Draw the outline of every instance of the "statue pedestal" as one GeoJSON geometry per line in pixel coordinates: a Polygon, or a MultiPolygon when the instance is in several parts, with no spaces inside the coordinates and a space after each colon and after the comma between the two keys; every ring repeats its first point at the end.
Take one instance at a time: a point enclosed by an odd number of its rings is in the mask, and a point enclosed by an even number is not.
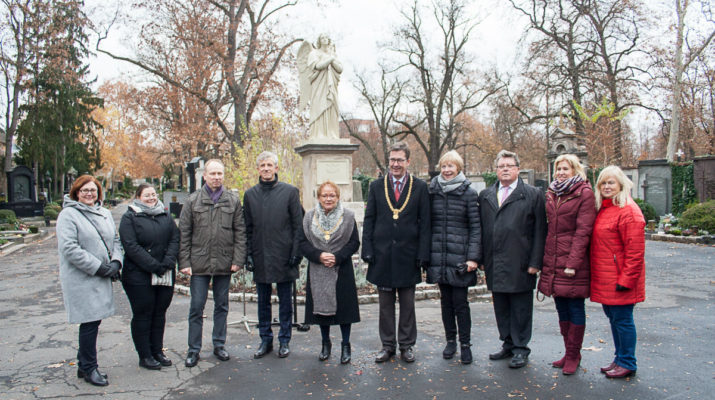
{"type": "Polygon", "coordinates": [[[340,190],[341,198],[344,207],[355,208],[347,204],[353,201],[352,168],[352,154],[359,148],[359,144],[351,144],[349,139],[317,139],[314,138],[294,149],[302,157],[303,175],[302,198],[304,207],[307,211],[315,206],[317,199],[317,189],[320,184],[329,180],[337,184],[340,190]]]}

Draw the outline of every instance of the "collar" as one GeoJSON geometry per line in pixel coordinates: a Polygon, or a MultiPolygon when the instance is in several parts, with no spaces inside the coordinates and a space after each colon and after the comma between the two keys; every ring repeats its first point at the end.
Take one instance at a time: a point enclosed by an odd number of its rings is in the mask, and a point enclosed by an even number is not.
{"type": "MultiPolygon", "coordinates": [[[[510,188],[510,192],[513,192],[516,188],[518,185],[518,179],[517,179],[509,185],[507,186],[510,188]]],[[[500,191],[503,187],[499,181],[499,184],[497,190],[498,191],[500,191]]]]}
{"type": "Polygon", "coordinates": [[[402,184],[403,188],[408,174],[403,175],[402,178],[398,179],[396,179],[390,172],[389,176],[390,175],[391,182],[394,188],[395,183],[399,181],[402,184]]]}

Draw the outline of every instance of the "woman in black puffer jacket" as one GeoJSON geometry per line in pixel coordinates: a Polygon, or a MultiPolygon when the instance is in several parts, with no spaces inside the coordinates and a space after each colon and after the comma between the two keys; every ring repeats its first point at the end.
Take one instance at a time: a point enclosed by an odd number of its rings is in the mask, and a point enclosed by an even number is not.
{"type": "Polygon", "coordinates": [[[480,216],[477,192],[462,172],[464,162],[456,150],[444,153],[439,162],[441,174],[432,179],[429,188],[431,203],[431,255],[430,265],[427,270],[427,283],[439,283],[441,295],[441,308],[447,343],[443,353],[444,359],[451,359],[456,352],[456,338],[459,333],[461,363],[468,364],[472,362],[472,355],[470,347],[471,316],[468,300],[468,287],[476,285],[477,279],[476,269],[481,261],[481,239],[480,216]]]}
{"type": "Polygon", "coordinates": [[[163,338],[166,312],[172,300],[176,263],[179,250],[179,231],[173,219],[164,208],[162,202],[158,200],[155,189],[150,184],[140,184],[136,192],[135,198],[122,218],[119,229],[120,237],[125,253],[122,283],[132,309],[131,331],[133,340],[140,359],[139,366],[149,369],[159,369],[163,366],[169,366],[173,363],[163,353],[163,338]]]}

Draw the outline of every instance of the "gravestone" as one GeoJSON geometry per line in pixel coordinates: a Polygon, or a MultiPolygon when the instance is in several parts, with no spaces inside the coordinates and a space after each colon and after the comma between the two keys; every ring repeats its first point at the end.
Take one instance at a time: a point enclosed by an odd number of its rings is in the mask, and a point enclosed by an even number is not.
{"type": "Polygon", "coordinates": [[[659,160],[644,160],[639,162],[638,167],[638,185],[643,191],[643,200],[652,205],[655,209],[657,215],[664,215],[670,213],[672,209],[672,183],[671,168],[668,162],[664,158],[659,160]]]}
{"type": "Polygon", "coordinates": [[[190,161],[186,163],[186,167],[188,182],[188,190],[190,194],[202,187],[204,183],[203,180],[203,173],[205,160],[199,156],[195,157],[190,161]]]}
{"type": "Polygon", "coordinates": [[[7,173],[8,191],[7,202],[0,205],[0,209],[8,209],[13,210],[18,217],[43,216],[44,202],[37,202],[37,197],[35,189],[36,182],[33,171],[29,168],[21,165],[16,167],[7,173]]]}
{"type": "Polygon", "coordinates": [[[699,202],[705,202],[712,199],[715,199],[715,156],[705,156],[701,157],[698,157],[693,160],[694,170],[694,182],[699,202]]]}

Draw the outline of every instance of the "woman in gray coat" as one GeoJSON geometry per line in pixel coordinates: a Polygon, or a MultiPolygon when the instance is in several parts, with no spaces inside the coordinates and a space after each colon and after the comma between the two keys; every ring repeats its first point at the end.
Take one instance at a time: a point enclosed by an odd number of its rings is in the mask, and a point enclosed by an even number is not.
{"type": "Polygon", "coordinates": [[[112,280],[118,279],[123,255],[119,237],[111,213],[102,206],[102,189],[100,183],[93,176],[83,175],[76,180],[72,186],[69,194],[64,197],[63,209],[58,218],[56,227],[60,264],[60,277],[64,301],[70,323],[79,324],[78,377],[96,386],[108,386],[107,375],[98,371],[96,344],[98,329],[102,319],[112,316],[115,311],[113,299],[112,280]]]}

